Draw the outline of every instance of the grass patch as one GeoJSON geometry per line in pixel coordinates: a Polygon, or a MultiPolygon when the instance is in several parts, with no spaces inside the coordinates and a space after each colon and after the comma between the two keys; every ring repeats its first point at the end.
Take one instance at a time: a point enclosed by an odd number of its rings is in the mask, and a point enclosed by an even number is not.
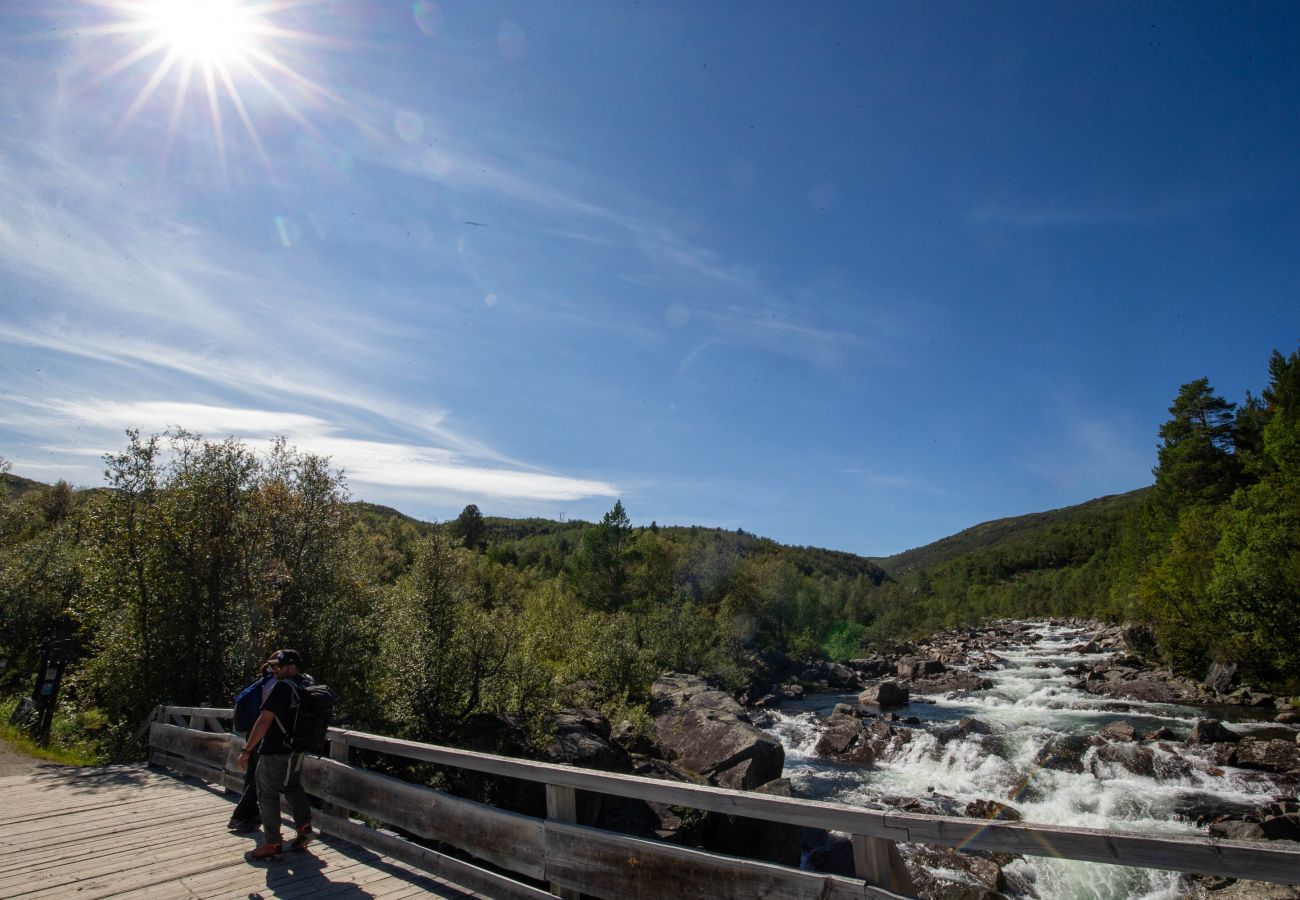
{"type": "Polygon", "coordinates": [[[80,733],[85,715],[73,713],[61,703],[56,712],[48,746],[39,746],[26,730],[7,724],[20,698],[14,697],[0,703],[0,741],[16,752],[45,761],[80,767],[92,766],[100,764],[92,744],[80,733]]]}
{"type": "Polygon", "coordinates": [[[41,760],[79,767],[93,766],[99,763],[94,754],[80,748],[63,747],[53,744],[47,747],[38,746],[26,732],[16,727],[0,723],[0,739],[14,751],[41,760]]]}

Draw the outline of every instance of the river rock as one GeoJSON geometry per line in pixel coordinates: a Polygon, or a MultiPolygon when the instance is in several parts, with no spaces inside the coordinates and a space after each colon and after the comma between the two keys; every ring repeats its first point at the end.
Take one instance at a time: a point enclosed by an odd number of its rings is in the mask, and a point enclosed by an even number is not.
{"type": "Polygon", "coordinates": [[[1111,741],[1130,742],[1140,739],[1134,726],[1126,721],[1119,720],[1110,723],[1101,730],[1101,736],[1111,741]]]}
{"type": "Polygon", "coordinates": [[[1084,769],[1083,756],[1089,747],[1087,738],[1077,735],[1068,735],[1052,738],[1040,749],[1035,758],[1035,763],[1038,767],[1051,770],[1075,773],[1082,773],[1084,769]]]}
{"type": "Polygon", "coordinates": [[[997,862],[983,855],[927,845],[914,845],[904,853],[905,864],[915,886],[918,897],[948,900],[1002,900],[1006,882],[1005,876],[997,862]]]}
{"type": "Polygon", "coordinates": [[[1192,892],[1186,895],[1189,900],[1300,900],[1300,888],[1266,882],[1249,880],[1238,880],[1214,877],[1216,878],[1199,878],[1192,892]]]}
{"type": "Polygon", "coordinates": [[[1239,820],[1229,820],[1210,824],[1207,833],[1212,837],[1231,840],[1262,841],[1266,839],[1264,831],[1260,824],[1254,822],[1239,820]]]}
{"type": "Polygon", "coordinates": [[[906,705],[909,701],[909,688],[894,681],[883,681],[878,684],[868,688],[859,695],[859,702],[866,704],[872,704],[882,707],[906,705]]]}
{"type": "Polygon", "coordinates": [[[825,668],[825,679],[830,687],[841,690],[853,690],[861,687],[862,679],[855,671],[844,665],[832,663],[825,668]]]}
{"type": "Polygon", "coordinates": [[[1279,773],[1300,772],[1300,745],[1282,739],[1264,740],[1256,740],[1248,738],[1240,741],[1236,747],[1236,765],[1242,768],[1254,769],[1279,773]]]}
{"type": "Polygon", "coordinates": [[[910,680],[921,677],[939,674],[946,671],[946,667],[942,661],[930,658],[924,659],[916,657],[904,657],[897,662],[896,673],[899,678],[910,680]]]}
{"type": "Polygon", "coordinates": [[[752,789],[780,777],[784,761],[784,750],[779,741],[755,727],[742,707],[729,694],[713,688],[697,676],[669,673],[654,681],[651,690],[651,712],[655,717],[654,731],[657,743],[672,762],[721,786],[744,789],[752,789]]]}
{"type": "Polygon", "coordinates": [[[1300,816],[1295,815],[1268,816],[1259,822],[1265,838],[1269,840],[1281,840],[1300,841],[1300,816]]]}
{"type": "Polygon", "coordinates": [[[840,704],[832,715],[828,717],[825,728],[820,737],[814,752],[819,756],[864,766],[870,766],[875,761],[875,754],[871,746],[872,734],[866,730],[862,719],[851,711],[847,712],[839,712],[840,704]]]}
{"type": "Polygon", "coordinates": [[[1300,724],[1300,711],[1296,711],[1292,710],[1283,712],[1276,715],[1273,720],[1275,723],[1284,724],[1300,724]]]}
{"type": "Polygon", "coordinates": [[[1021,813],[1013,807],[1007,805],[994,800],[980,799],[967,804],[964,813],[967,817],[991,820],[1018,821],[1022,819],[1021,813]]]}
{"type": "Polygon", "coordinates": [[[1149,747],[1131,743],[1105,743],[1097,747],[1093,757],[1094,763],[1092,767],[1093,772],[1100,777],[1105,773],[1097,772],[1096,762],[1102,762],[1120,766],[1132,773],[1151,778],[1164,778],[1186,776],[1192,768],[1173,753],[1158,754],[1149,747]]]}
{"type": "Polygon", "coordinates": [[[1174,741],[1178,740],[1176,733],[1172,729],[1162,726],[1152,731],[1147,733],[1144,740],[1149,741],[1174,741]]]}
{"type": "Polygon", "coordinates": [[[1194,724],[1186,739],[1186,744],[1195,745],[1214,743],[1235,742],[1240,741],[1240,736],[1236,733],[1222,725],[1220,721],[1213,719],[1197,719],[1194,724]]]}
{"type": "Polygon", "coordinates": [[[888,673],[892,668],[888,660],[880,657],[862,658],[849,660],[847,665],[864,676],[869,677],[877,677],[888,673]]]}
{"type": "Polygon", "coordinates": [[[1234,663],[1224,663],[1214,662],[1211,666],[1203,682],[1206,687],[1219,693],[1226,694],[1230,691],[1236,679],[1238,666],[1234,663]]]}
{"type": "Polygon", "coordinates": [[[950,671],[937,675],[918,678],[911,683],[911,690],[919,694],[932,694],[962,692],[973,692],[992,688],[992,682],[972,672],[958,671],[950,671]]]}
{"type": "Polygon", "coordinates": [[[1274,697],[1267,693],[1256,691],[1251,686],[1247,685],[1239,688],[1227,696],[1226,702],[1241,706],[1259,708],[1272,708],[1276,706],[1274,697]]]}
{"type": "Polygon", "coordinates": [[[781,685],[779,693],[781,697],[785,699],[798,700],[803,698],[805,694],[805,690],[801,685],[791,683],[781,685]]]}

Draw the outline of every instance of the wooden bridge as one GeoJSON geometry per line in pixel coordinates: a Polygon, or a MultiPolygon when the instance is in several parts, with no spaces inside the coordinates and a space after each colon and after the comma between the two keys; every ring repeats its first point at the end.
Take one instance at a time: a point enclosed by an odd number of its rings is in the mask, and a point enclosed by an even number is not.
{"type": "MultiPolygon", "coordinates": [[[[248,849],[249,840],[221,833],[230,804],[194,781],[181,781],[156,771],[110,769],[27,786],[30,792],[11,806],[8,784],[0,808],[0,897],[127,896],[192,897],[330,897],[483,896],[502,898],[580,897],[748,900],[752,898],[890,898],[914,894],[896,845],[898,841],[1287,883],[1300,883],[1300,848],[1287,842],[1257,843],[1194,837],[1158,837],[1106,831],[910,814],[615,774],[448,748],[332,728],[329,757],[305,760],[304,787],[325,805],[313,821],[328,839],[277,867],[260,870],[234,858],[224,843],[248,849]],[[829,875],[658,842],[578,824],[578,792],[628,798],[845,833],[851,836],[857,877],[829,875]],[[353,749],[543,785],[546,798],[545,819],[503,810],[348,764],[353,749]],[[183,834],[184,849],[172,839],[132,852],[129,837],[162,814],[183,834]],[[44,835],[60,842],[53,863],[43,848],[44,835]],[[179,864],[187,870],[170,882],[159,881],[179,864]],[[35,811],[43,811],[40,829],[29,822],[35,811]],[[77,792],[93,801],[78,807],[77,792]]],[[[236,791],[243,785],[234,763],[243,740],[227,732],[230,709],[162,707],[149,727],[151,764],[236,791]]]]}

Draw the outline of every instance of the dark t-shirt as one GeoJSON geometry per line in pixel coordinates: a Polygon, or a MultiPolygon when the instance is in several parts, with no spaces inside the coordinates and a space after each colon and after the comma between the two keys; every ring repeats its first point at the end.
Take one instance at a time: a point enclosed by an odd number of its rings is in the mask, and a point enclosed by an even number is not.
{"type": "Polygon", "coordinates": [[[291,752],[285,741],[286,732],[292,729],[297,702],[294,690],[311,683],[309,676],[294,676],[288,679],[277,680],[262,705],[262,710],[272,712],[276,718],[270,725],[259,746],[259,752],[266,755],[283,754],[291,752]],[[295,682],[290,686],[289,681],[295,682]]]}

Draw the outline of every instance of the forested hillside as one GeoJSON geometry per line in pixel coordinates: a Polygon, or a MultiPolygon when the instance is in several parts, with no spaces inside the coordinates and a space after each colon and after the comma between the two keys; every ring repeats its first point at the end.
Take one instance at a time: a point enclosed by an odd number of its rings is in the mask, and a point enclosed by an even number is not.
{"type": "Polygon", "coordinates": [[[881,561],[819,548],[791,547],[738,530],[632,524],[620,501],[596,523],[484,517],[474,504],[449,523],[423,523],[389,508],[351,501],[341,476],[323,459],[279,443],[261,456],[236,440],[212,441],[185,432],[151,437],[131,431],[123,451],[105,458],[106,486],[84,491],[7,476],[0,489],[0,686],[11,699],[27,688],[43,639],[70,638],[77,644],[55,738],[92,744],[100,753],[117,746],[156,702],[225,704],[273,646],[295,646],[340,692],[352,724],[421,739],[454,740],[462,725],[481,713],[511,715],[540,735],[549,712],[572,703],[592,704],[630,721],[644,721],[646,693],[654,674],[670,669],[704,674],[732,690],[745,687],[764,655],[844,659],[945,626],[997,616],[1081,615],[1154,623],[1166,662],[1199,677],[1211,660],[1237,661],[1251,680],[1295,691],[1300,661],[1300,354],[1274,355],[1262,394],[1235,405],[1217,396],[1204,378],[1181,387],[1162,428],[1154,487],[1054,511],[992,522],[881,561]]]}

